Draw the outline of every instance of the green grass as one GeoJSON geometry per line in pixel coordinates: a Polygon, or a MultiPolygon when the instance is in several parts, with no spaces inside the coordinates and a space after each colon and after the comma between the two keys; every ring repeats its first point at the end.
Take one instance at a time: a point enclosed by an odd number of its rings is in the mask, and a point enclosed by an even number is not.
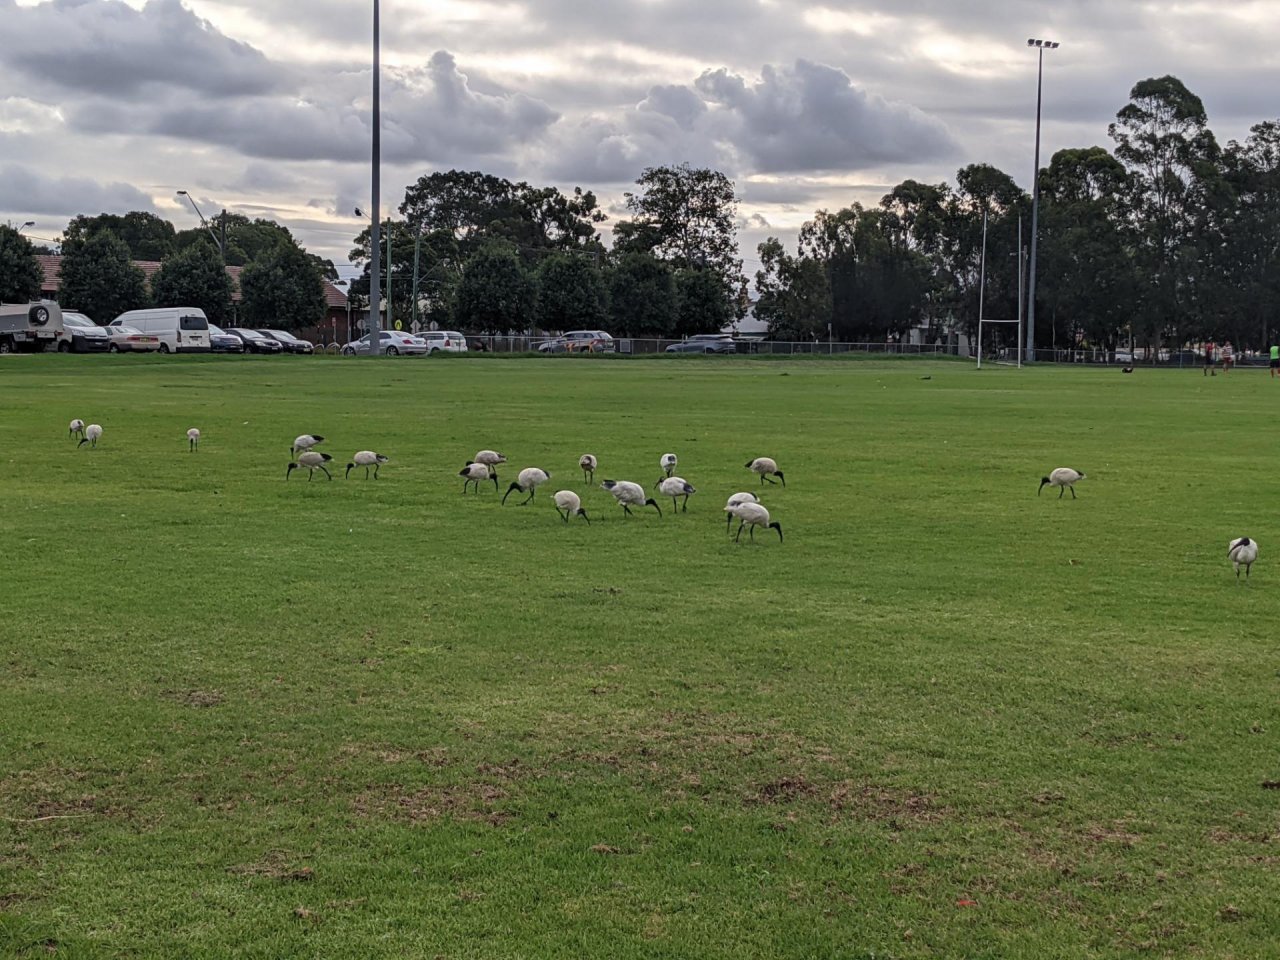
{"type": "Polygon", "coordinates": [[[0,955],[94,957],[976,957],[1277,956],[1279,793],[1262,785],[1280,779],[1274,485],[1280,454],[1271,439],[1280,385],[1252,370],[1206,380],[1198,372],[972,368],[952,363],[700,360],[666,363],[404,361],[15,357],[0,365],[0,571],[0,955]],[[629,518],[575,469],[579,453],[597,453],[605,476],[652,484],[667,450],[698,489],[686,514],[629,518]],[[776,457],[790,484],[764,493],[787,538],[730,543],[720,509],[728,493],[756,487],[742,464],[757,454],[776,457]],[[504,450],[514,469],[538,464],[554,475],[530,507],[500,506],[492,489],[463,498],[457,470],[481,446],[504,450]],[[339,468],[334,482],[283,479],[292,437],[322,432],[339,468]],[[1263,544],[1252,584],[1237,586],[1225,556],[1227,539],[1244,533],[1263,544]],[[1035,494],[1040,475],[1061,464],[1086,470],[1077,501],[1035,494]],[[348,457],[366,447],[391,456],[379,482],[340,478],[348,457]],[[593,524],[559,522],[549,496],[563,485],[581,491],[593,524]],[[99,450],[76,449],[65,427],[77,415],[106,428],[99,450]],[[204,431],[200,452],[187,455],[185,429],[204,431]]]}

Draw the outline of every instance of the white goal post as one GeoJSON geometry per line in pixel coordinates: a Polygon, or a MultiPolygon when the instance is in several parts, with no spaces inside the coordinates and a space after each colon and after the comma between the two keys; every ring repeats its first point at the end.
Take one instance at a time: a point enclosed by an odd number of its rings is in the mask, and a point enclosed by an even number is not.
{"type": "Polygon", "coordinates": [[[985,206],[983,211],[979,290],[978,332],[977,345],[977,364],[976,369],[981,370],[982,363],[983,328],[985,324],[1000,323],[1017,323],[1017,341],[1016,362],[1011,364],[1008,360],[995,362],[1022,367],[1022,350],[1023,329],[1021,321],[1022,305],[1021,221],[1019,217],[1019,305],[1018,309],[1019,317],[1014,319],[988,319],[984,317],[985,295],[985,273],[988,215],[985,206]]]}
{"type": "Polygon", "coordinates": [[[978,325],[977,352],[977,369],[981,369],[982,363],[983,328],[986,324],[1017,324],[1017,345],[1016,360],[994,360],[995,363],[1015,366],[1020,368],[1022,364],[1023,342],[1023,329],[1019,320],[1014,318],[1002,319],[979,318],[978,325]]]}

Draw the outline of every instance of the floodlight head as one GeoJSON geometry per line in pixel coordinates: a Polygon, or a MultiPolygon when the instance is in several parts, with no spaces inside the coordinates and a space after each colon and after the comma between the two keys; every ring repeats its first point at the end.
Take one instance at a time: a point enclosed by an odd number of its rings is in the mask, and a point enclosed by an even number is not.
{"type": "Polygon", "coordinates": [[[361,217],[367,216],[360,207],[356,207],[354,210],[355,215],[361,217]]]}
{"type": "Polygon", "coordinates": [[[1026,41],[1028,46],[1036,46],[1038,42],[1034,38],[1030,38],[1026,41]]]}
{"type": "Polygon", "coordinates": [[[19,229],[26,229],[24,228],[35,226],[35,221],[25,221],[19,229]]]}
{"type": "Polygon", "coordinates": [[[1055,49],[1060,46],[1060,42],[1048,42],[1046,45],[1051,49],[1055,49]]]}
{"type": "Polygon", "coordinates": [[[185,196],[189,193],[185,190],[179,190],[175,193],[178,195],[185,196]]]}

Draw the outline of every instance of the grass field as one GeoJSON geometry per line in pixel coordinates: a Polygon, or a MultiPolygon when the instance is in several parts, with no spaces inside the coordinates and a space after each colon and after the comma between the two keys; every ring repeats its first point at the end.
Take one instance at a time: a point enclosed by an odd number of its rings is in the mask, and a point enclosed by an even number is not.
{"type": "Polygon", "coordinates": [[[163,958],[646,957],[1260,957],[1280,954],[1280,708],[1277,473],[1280,384],[1250,370],[1210,379],[1181,371],[983,370],[944,361],[593,361],[10,357],[0,367],[0,638],[0,955],[163,958]],[[598,454],[598,476],[652,484],[667,450],[697,489],[686,514],[624,518],[607,493],[584,486],[576,457],[598,454]],[[537,464],[554,474],[530,507],[500,506],[491,486],[464,498],[456,471],[481,446],[505,451],[514,469],[537,464]],[[734,545],[725,534],[724,497],[759,485],[742,465],[758,454],[777,458],[789,484],[763,493],[785,532],[734,545]],[[292,437],[321,432],[338,468],[334,482],[284,477],[292,437]],[[1263,545],[1251,583],[1237,585],[1226,558],[1227,539],[1245,533],[1263,545]],[[1035,495],[1040,476],[1063,464],[1086,471],[1077,500],[1035,495]],[[340,478],[347,459],[367,447],[391,456],[379,482],[340,478]],[[563,486],[580,491],[593,524],[560,522],[549,495],[563,486]],[[72,416],[105,426],[96,452],[66,439],[72,416]],[[188,455],[185,430],[203,430],[200,452],[188,455]]]}

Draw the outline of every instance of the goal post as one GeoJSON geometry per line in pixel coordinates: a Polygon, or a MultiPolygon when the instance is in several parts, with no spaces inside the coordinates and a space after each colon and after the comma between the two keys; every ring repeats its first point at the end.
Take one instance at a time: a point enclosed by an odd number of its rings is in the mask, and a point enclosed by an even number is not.
{"type": "Polygon", "coordinates": [[[994,319],[982,317],[978,322],[977,355],[977,369],[981,369],[983,357],[982,355],[984,326],[992,324],[1017,324],[1017,348],[1014,360],[993,360],[998,364],[1015,366],[1019,368],[1022,366],[1022,326],[1018,318],[994,319]]]}

